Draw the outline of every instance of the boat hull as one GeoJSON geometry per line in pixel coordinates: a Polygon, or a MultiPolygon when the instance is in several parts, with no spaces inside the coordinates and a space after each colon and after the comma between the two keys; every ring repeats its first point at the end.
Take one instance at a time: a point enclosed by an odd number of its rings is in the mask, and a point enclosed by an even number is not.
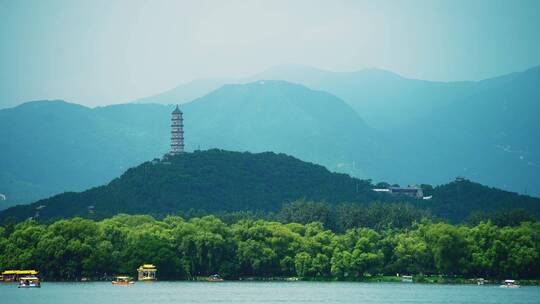
{"type": "Polygon", "coordinates": [[[154,278],[142,278],[138,280],[142,282],[148,282],[155,281],[158,279],[154,278]]]}
{"type": "Polygon", "coordinates": [[[520,286],[518,285],[509,286],[507,285],[501,285],[498,287],[503,288],[520,288],[520,286]]]}
{"type": "Polygon", "coordinates": [[[113,285],[129,285],[134,284],[134,282],[112,282],[113,285]]]}
{"type": "Polygon", "coordinates": [[[18,286],[18,288],[41,288],[41,286],[18,286]]]}

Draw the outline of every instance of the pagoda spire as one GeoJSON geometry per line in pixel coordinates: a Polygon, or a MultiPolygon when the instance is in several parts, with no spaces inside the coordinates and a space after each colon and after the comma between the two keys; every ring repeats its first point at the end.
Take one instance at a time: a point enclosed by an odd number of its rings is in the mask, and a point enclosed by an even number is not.
{"type": "Polygon", "coordinates": [[[175,109],[172,113],[171,124],[171,149],[170,154],[175,155],[180,154],[184,152],[184,142],[183,119],[183,114],[178,105],[177,105],[175,109]]]}

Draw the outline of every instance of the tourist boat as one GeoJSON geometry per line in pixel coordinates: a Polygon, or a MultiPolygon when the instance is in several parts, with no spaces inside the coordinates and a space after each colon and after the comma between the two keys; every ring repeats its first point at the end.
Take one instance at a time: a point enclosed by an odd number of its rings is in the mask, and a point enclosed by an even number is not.
{"type": "Polygon", "coordinates": [[[157,270],[156,266],[152,264],[144,264],[137,269],[138,273],[138,280],[141,281],[153,281],[157,280],[156,274],[157,270]]]}
{"type": "Polygon", "coordinates": [[[212,282],[221,282],[225,280],[218,275],[219,274],[215,274],[210,276],[207,278],[207,281],[212,282]]]}
{"type": "Polygon", "coordinates": [[[134,283],[129,276],[117,276],[112,282],[113,285],[127,285],[134,284],[134,283]]]}
{"type": "Polygon", "coordinates": [[[287,281],[299,281],[299,278],[297,277],[290,277],[285,279],[287,281]]]}
{"type": "Polygon", "coordinates": [[[4,282],[16,282],[22,277],[37,277],[38,273],[36,270],[6,270],[1,273],[3,283],[4,282]]]}
{"type": "Polygon", "coordinates": [[[501,288],[518,288],[520,287],[516,282],[515,280],[506,280],[505,279],[504,284],[500,285],[501,288]]]}
{"type": "Polygon", "coordinates": [[[477,285],[483,285],[488,281],[483,278],[479,278],[477,279],[476,280],[477,285]]]}
{"type": "Polygon", "coordinates": [[[405,275],[401,277],[401,281],[405,283],[413,283],[413,277],[409,275],[405,275]]]}
{"type": "Polygon", "coordinates": [[[20,277],[19,280],[18,288],[41,288],[40,282],[38,278],[34,276],[31,276],[27,277],[20,277]]]}

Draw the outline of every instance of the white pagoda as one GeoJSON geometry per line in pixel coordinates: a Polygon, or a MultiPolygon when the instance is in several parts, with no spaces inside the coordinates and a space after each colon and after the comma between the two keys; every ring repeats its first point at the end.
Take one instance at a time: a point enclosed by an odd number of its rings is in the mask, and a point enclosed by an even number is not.
{"type": "Polygon", "coordinates": [[[177,105],[175,110],[172,112],[171,125],[171,149],[170,154],[175,155],[180,154],[184,152],[184,142],[183,119],[183,114],[177,105]]]}

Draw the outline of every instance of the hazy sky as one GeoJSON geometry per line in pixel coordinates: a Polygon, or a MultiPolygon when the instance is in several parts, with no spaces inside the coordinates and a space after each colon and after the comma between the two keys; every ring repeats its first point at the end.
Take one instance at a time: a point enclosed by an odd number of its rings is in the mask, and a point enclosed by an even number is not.
{"type": "Polygon", "coordinates": [[[221,76],[234,77],[247,76],[278,64],[298,63],[336,71],[348,71],[374,67],[387,69],[408,77],[435,80],[475,80],[526,69],[540,64],[540,1],[453,0],[449,1],[275,1],[139,1],[135,0],[43,1],[0,0],[0,108],[35,99],[61,99],[93,106],[127,101],[160,92],[192,79],[221,76]]]}

